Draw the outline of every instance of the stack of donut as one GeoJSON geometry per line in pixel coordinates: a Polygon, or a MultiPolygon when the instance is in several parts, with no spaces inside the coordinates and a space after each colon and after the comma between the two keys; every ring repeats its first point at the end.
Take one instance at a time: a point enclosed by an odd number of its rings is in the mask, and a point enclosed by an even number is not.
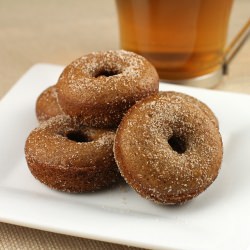
{"type": "Polygon", "coordinates": [[[120,50],[121,51],[95,52],[82,57],[74,61],[65,68],[60,76],[56,85],[49,87],[38,97],[36,105],[36,113],[41,125],[30,134],[26,142],[25,149],[26,158],[30,171],[38,180],[52,188],[62,191],[75,192],[83,192],[94,191],[108,187],[120,181],[121,177],[114,158],[113,145],[116,129],[127,110],[139,100],[158,92],[159,80],[155,68],[144,58],[133,53],[120,50]]]}
{"type": "Polygon", "coordinates": [[[121,181],[123,177],[128,184],[143,197],[162,204],[179,204],[191,199],[201,193],[214,181],[218,174],[222,159],[222,144],[218,122],[212,111],[205,104],[193,97],[177,92],[159,92],[159,79],[155,68],[144,58],[134,53],[122,50],[116,51],[94,52],[75,60],[64,69],[56,84],[43,91],[36,101],[36,114],[41,126],[33,130],[28,137],[25,146],[25,155],[28,166],[34,177],[51,188],[62,191],[71,192],[84,192],[95,191],[109,187],[121,181]]]}

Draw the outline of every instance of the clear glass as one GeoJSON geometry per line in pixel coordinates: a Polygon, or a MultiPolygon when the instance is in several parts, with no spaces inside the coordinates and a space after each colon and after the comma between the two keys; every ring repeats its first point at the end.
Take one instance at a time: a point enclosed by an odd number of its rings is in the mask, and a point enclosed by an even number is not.
{"type": "Polygon", "coordinates": [[[208,75],[219,70],[223,63],[223,58],[226,41],[229,18],[233,0],[116,0],[120,29],[120,40],[122,49],[133,51],[146,57],[156,67],[161,79],[177,81],[208,75]]]}

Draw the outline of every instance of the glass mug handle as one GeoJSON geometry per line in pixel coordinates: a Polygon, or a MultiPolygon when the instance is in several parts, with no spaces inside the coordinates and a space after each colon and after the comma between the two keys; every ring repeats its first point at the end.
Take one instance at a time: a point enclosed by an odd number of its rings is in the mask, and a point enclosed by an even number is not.
{"type": "Polygon", "coordinates": [[[242,28],[231,42],[226,48],[224,52],[223,72],[223,73],[225,76],[228,72],[228,68],[230,63],[235,56],[242,47],[243,45],[247,40],[250,36],[250,18],[242,28]]]}

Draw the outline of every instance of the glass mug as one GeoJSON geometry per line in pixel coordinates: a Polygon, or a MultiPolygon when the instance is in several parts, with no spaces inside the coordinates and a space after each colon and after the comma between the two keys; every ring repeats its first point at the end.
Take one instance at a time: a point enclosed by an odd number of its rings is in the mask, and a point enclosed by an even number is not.
{"type": "Polygon", "coordinates": [[[133,51],[147,58],[156,68],[161,79],[171,82],[186,84],[191,81],[205,87],[210,87],[218,82],[222,76],[222,70],[229,18],[232,6],[233,0],[116,0],[119,20],[121,47],[126,50],[133,51]]]}

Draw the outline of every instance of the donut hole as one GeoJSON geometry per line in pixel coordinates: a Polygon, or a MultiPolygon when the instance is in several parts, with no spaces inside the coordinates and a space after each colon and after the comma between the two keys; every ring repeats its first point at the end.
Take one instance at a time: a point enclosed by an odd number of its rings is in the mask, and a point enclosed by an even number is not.
{"type": "Polygon", "coordinates": [[[108,69],[102,68],[104,69],[101,69],[97,71],[94,73],[94,77],[97,78],[102,76],[105,77],[109,77],[117,75],[121,73],[118,69],[108,69]]]}
{"type": "Polygon", "coordinates": [[[81,143],[85,142],[89,142],[92,140],[81,131],[71,131],[66,134],[67,139],[68,139],[75,142],[81,142],[81,143]]]}
{"type": "Polygon", "coordinates": [[[174,135],[168,139],[168,142],[172,149],[178,153],[181,154],[185,152],[187,148],[186,141],[182,137],[175,135],[174,135]]]}

